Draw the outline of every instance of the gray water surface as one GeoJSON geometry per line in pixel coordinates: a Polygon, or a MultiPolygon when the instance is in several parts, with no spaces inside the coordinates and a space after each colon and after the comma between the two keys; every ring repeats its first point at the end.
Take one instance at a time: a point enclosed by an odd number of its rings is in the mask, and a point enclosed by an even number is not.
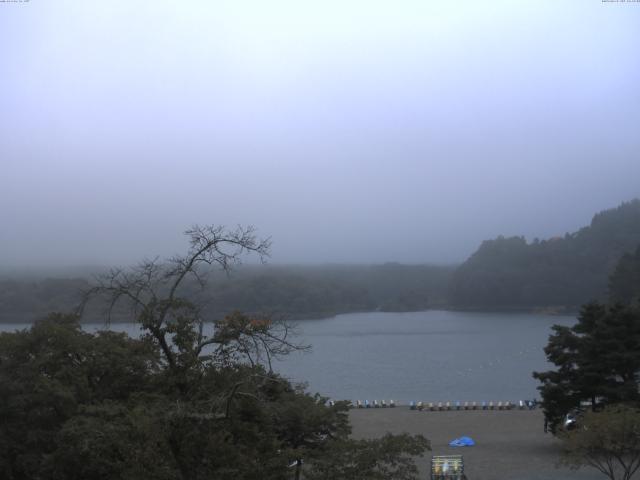
{"type": "MultiPolygon", "coordinates": [[[[405,313],[363,313],[339,315],[332,318],[297,322],[298,342],[312,345],[311,353],[294,353],[274,364],[275,369],[295,382],[308,382],[309,390],[336,399],[362,400],[389,399],[404,403],[411,401],[511,401],[537,397],[536,382],[531,375],[531,371],[549,369],[543,351],[553,324],[572,325],[576,318],[533,314],[514,314],[440,311],[405,313]]],[[[139,325],[132,324],[114,324],[111,328],[139,336],[139,325]]],[[[23,324],[1,324],[0,331],[28,327],[23,324]]],[[[85,328],[92,331],[103,326],[89,323],[85,328]]]]}
{"type": "Polygon", "coordinates": [[[543,350],[553,324],[572,325],[576,320],[572,317],[554,317],[532,314],[508,314],[442,311],[427,311],[407,313],[366,313],[341,315],[328,319],[299,322],[300,341],[312,344],[312,352],[308,354],[294,353],[277,365],[279,371],[293,380],[308,380],[310,389],[336,399],[393,399],[397,401],[511,401],[538,396],[536,388],[538,384],[531,376],[532,371],[549,369],[543,350]]]}

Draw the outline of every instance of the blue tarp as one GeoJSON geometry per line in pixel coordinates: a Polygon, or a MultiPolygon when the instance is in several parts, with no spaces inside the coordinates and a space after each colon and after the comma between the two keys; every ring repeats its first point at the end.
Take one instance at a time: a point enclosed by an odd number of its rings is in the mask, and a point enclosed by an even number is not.
{"type": "Polygon", "coordinates": [[[463,436],[454,440],[449,443],[449,446],[456,447],[472,446],[476,444],[475,443],[474,440],[469,437],[463,436]]]}

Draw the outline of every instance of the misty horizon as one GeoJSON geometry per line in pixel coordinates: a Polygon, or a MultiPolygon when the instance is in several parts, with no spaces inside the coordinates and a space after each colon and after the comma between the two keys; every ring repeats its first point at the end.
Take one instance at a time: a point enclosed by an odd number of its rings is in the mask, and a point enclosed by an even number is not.
{"type": "MultiPolygon", "coordinates": [[[[249,255],[240,258],[240,263],[231,269],[235,270],[247,266],[251,268],[261,267],[278,269],[282,268],[289,269],[312,267],[312,268],[335,267],[362,267],[392,265],[448,267],[456,267],[465,262],[477,250],[481,243],[501,237],[507,238],[512,237],[523,237],[529,246],[535,241],[547,241],[561,238],[565,235],[577,233],[580,229],[589,226],[590,222],[571,231],[567,231],[562,234],[546,237],[535,236],[531,238],[516,234],[509,236],[498,234],[482,240],[473,250],[462,259],[446,262],[429,261],[425,262],[401,262],[394,260],[363,262],[310,261],[304,262],[274,262],[270,255],[262,259],[249,255]]],[[[49,264],[7,264],[0,266],[0,275],[24,275],[28,276],[55,275],[69,276],[80,275],[91,275],[109,270],[113,268],[126,268],[147,260],[156,258],[161,264],[172,256],[170,254],[162,255],[152,256],[146,255],[126,263],[60,264],[53,263],[49,264]]],[[[616,208],[612,207],[595,212],[592,217],[597,214],[616,208]]],[[[620,205],[640,201],[640,199],[635,198],[620,205]]],[[[187,248],[186,237],[183,252],[187,248]]],[[[180,255],[176,250],[175,255],[180,255]]]]}
{"type": "Polygon", "coordinates": [[[542,0],[534,2],[413,2],[392,6],[383,2],[323,3],[194,2],[187,9],[175,2],[33,2],[0,4],[0,108],[0,265],[9,268],[85,265],[128,265],[146,257],[166,257],[186,250],[183,231],[193,224],[254,225],[261,236],[273,238],[271,264],[453,264],[463,262],[485,240],[499,235],[550,238],[587,226],[594,214],[640,196],[639,76],[640,9],[629,3],[542,0]]]}

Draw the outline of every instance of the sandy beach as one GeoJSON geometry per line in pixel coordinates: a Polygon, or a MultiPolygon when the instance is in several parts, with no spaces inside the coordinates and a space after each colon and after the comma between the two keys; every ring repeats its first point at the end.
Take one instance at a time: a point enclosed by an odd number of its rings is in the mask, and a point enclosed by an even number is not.
{"type": "Polygon", "coordinates": [[[561,479],[574,480],[596,480],[604,477],[592,468],[573,471],[565,467],[557,468],[558,452],[558,442],[549,434],[543,432],[543,416],[541,410],[483,411],[454,411],[434,412],[410,410],[406,405],[394,408],[364,409],[351,409],[350,416],[354,438],[370,438],[380,436],[387,432],[398,433],[422,434],[431,441],[433,450],[417,460],[422,478],[429,479],[430,455],[445,454],[464,454],[465,472],[469,480],[502,480],[506,479],[531,480],[561,479]],[[464,435],[472,437],[477,444],[472,447],[456,448],[447,446],[450,441],[464,435]]]}

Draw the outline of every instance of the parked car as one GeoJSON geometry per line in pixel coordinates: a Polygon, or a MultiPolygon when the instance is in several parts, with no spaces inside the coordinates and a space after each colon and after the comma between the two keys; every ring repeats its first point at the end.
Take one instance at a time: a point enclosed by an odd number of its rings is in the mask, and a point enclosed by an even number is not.
{"type": "Polygon", "coordinates": [[[573,410],[566,415],[563,424],[564,430],[573,430],[578,427],[579,421],[582,415],[582,410],[573,410]]]}

